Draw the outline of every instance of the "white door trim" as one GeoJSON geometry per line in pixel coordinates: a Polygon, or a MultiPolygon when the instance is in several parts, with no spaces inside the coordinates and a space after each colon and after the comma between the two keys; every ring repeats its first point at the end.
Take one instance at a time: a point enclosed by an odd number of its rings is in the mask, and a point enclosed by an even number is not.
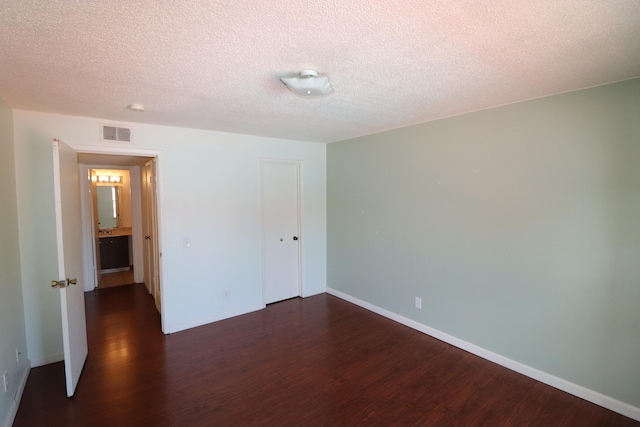
{"type": "Polygon", "coordinates": [[[130,172],[131,197],[132,217],[132,247],[133,253],[134,279],[135,283],[141,283],[143,276],[143,271],[139,268],[134,267],[143,265],[143,257],[142,240],[143,236],[142,223],[142,209],[141,204],[142,194],[140,182],[141,177],[140,166],[133,166],[128,168],[130,172]]]}
{"type": "Polygon", "coordinates": [[[85,292],[91,291],[97,287],[98,283],[97,258],[95,239],[93,207],[92,193],[87,175],[92,168],[84,164],[79,164],[80,189],[81,193],[82,234],[83,275],[84,277],[83,284],[85,292]]]}

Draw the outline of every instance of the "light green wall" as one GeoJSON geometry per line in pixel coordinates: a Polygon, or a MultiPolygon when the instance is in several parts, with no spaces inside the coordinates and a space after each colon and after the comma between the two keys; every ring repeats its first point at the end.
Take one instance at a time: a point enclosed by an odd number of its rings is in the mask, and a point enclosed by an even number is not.
{"type": "Polygon", "coordinates": [[[17,410],[14,397],[27,368],[27,359],[26,336],[21,283],[20,258],[16,196],[15,175],[13,125],[13,117],[12,112],[0,97],[0,198],[2,202],[0,206],[0,279],[0,376],[6,371],[9,376],[9,391],[5,393],[0,379],[0,425],[8,425],[9,418],[17,410]],[[17,347],[22,354],[20,363],[17,363],[15,351],[17,347]]]}
{"type": "Polygon", "coordinates": [[[640,135],[640,80],[634,80],[535,100],[330,144],[328,148],[328,286],[522,363],[635,406],[640,406],[640,135]],[[414,309],[414,296],[422,297],[423,310],[414,309]]]}

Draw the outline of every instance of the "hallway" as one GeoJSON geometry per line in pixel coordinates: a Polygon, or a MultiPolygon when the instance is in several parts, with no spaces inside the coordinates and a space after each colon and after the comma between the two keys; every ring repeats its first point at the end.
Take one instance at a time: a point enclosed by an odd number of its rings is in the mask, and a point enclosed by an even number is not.
{"type": "Polygon", "coordinates": [[[133,266],[129,270],[110,273],[100,274],[98,278],[99,281],[98,288],[102,289],[105,288],[125,285],[134,283],[134,275],[133,266]]]}

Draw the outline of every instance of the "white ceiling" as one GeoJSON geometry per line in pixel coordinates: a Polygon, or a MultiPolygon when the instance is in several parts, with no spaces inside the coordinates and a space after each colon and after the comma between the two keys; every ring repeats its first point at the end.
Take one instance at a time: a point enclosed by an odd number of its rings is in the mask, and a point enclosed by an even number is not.
{"type": "Polygon", "coordinates": [[[13,108],[94,117],[117,121],[142,122],[320,142],[331,142],[500,105],[612,82],[640,77],[640,0],[487,0],[465,1],[439,0],[267,0],[122,0],[100,1],[72,0],[1,0],[0,5],[0,96],[13,108]],[[336,93],[320,99],[304,99],[291,94],[278,79],[304,69],[315,69],[329,77],[336,93]],[[139,114],[126,109],[130,103],[144,103],[147,111],[139,114]]]}

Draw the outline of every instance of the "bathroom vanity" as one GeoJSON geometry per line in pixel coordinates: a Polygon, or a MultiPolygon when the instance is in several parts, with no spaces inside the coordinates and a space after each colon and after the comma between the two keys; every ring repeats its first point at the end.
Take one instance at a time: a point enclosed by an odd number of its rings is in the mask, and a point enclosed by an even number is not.
{"type": "Polygon", "coordinates": [[[104,229],[99,231],[100,257],[100,266],[102,271],[109,270],[115,270],[119,271],[128,270],[130,266],[130,252],[131,228],[115,228],[113,229],[104,229]]]}

